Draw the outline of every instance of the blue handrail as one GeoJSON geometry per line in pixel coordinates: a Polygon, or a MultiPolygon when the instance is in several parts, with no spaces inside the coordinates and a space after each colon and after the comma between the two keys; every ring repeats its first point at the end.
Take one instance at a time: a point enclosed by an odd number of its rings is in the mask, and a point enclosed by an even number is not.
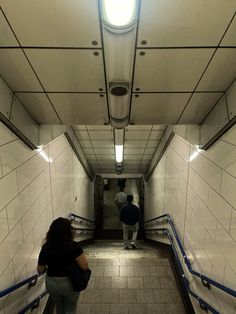
{"type": "MultiPolygon", "coordinates": [[[[192,269],[191,263],[186,254],[183,246],[180,240],[176,230],[173,222],[169,214],[166,214],[159,216],[150,220],[145,221],[144,223],[150,223],[151,221],[158,220],[163,218],[167,218],[167,221],[169,224],[176,240],[182,255],[185,263],[190,273],[200,278],[204,286],[208,287],[209,289],[210,285],[212,285],[233,296],[236,297],[236,291],[226,286],[221,284],[210,278],[192,269]]],[[[174,243],[172,241],[172,247],[174,247],[174,243]]],[[[154,229],[148,229],[151,230],[156,230],[154,229]]]]}
{"type": "Polygon", "coordinates": [[[29,304],[25,306],[25,307],[21,310],[16,314],[22,314],[26,313],[29,309],[34,309],[38,307],[42,298],[46,296],[49,293],[46,290],[36,298],[29,304]]]}
{"type": "MultiPolygon", "coordinates": [[[[188,293],[192,295],[199,303],[200,307],[205,310],[209,310],[214,314],[221,314],[217,311],[210,305],[196,294],[191,290],[188,279],[186,277],[181,263],[177,252],[175,248],[173,240],[170,234],[168,229],[166,229],[165,232],[171,243],[173,248],[174,255],[181,273],[182,279],[183,277],[184,286],[188,293]]],[[[161,230],[162,232],[162,229],[161,230]]]]}
{"type": "Polygon", "coordinates": [[[46,273],[42,273],[40,274],[36,274],[25,279],[5,289],[1,291],[0,292],[0,298],[1,298],[16,290],[21,287],[27,284],[29,288],[33,287],[37,282],[38,277],[39,277],[45,274],[46,273]]]}

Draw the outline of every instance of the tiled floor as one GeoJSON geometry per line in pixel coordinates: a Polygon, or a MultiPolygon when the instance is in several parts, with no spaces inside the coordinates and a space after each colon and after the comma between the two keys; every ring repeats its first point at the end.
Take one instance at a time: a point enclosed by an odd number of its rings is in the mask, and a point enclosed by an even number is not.
{"type": "Polygon", "coordinates": [[[89,259],[89,265],[92,271],[92,276],[87,290],[81,293],[77,309],[77,313],[86,314],[156,314],[160,313],[165,314],[184,314],[185,312],[183,305],[166,252],[162,250],[158,250],[154,247],[141,242],[138,243],[139,248],[136,250],[123,250],[123,245],[121,241],[103,241],[98,241],[84,249],[89,259]]]}

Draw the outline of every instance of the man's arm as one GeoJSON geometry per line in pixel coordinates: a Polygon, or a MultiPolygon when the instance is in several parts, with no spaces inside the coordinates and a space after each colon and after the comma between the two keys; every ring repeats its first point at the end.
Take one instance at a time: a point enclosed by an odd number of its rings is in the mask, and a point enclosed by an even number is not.
{"type": "Polygon", "coordinates": [[[123,221],[123,211],[121,206],[120,213],[120,221],[123,221]]]}

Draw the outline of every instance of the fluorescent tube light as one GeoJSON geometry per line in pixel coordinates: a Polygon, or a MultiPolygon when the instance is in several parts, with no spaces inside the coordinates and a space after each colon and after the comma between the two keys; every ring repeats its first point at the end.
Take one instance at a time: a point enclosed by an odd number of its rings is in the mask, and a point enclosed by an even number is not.
{"type": "Polygon", "coordinates": [[[115,152],[116,162],[121,163],[123,160],[123,145],[115,145],[115,152]]]}
{"type": "Polygon", "coordinates": [[[136,0],[103,0],[103,13],[105,21],[109,24],[116,27],[124,27],[129,25],[135,20],[136,14],[136,0]]]}

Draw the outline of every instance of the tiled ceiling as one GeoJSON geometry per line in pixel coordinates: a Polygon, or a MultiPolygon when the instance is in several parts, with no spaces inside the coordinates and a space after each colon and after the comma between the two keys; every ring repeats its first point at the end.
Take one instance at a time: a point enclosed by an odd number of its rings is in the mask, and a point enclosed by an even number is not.
{"type": "MultiPolygon", "coordinates": [[[[124,155],[123,172],[134,173],[144,173],[161,139],[165,129],[165,125],[156,126],[148,125],[143,126],[129,125],[125,129],[124,155]]],[[[96,173],[101,173],[106,172],[110,173],[114,172],[115,166],[115,156],[113,134],[113,128],[110,126],[86,125],[74,125],[73,128],[87,159],[89,163],[96,173]]]]}
{"type": "MultiPolygon", "coordinates": [[[[104,68],[106,59],[103,44],[103,34],[98,0],[59,0],[55,1],[45,0],[40,1],[24,0],[0,0],[0,74],[38,124],[62,124],[73,125],[76,134],[91,167],[97,173],[115,173],[114,142],[113,129],[110,124],[108,97],[108,87],[104,68]]],[[[163,134],[166,124],[200,124],[228,87],[236,77],[236,0],[218,0],[210,1],[202,0],[141,0],[134,55],[132,90],[129,112],[129,124],[125,129],[123,173],[144,173],[163,134]]]]}

